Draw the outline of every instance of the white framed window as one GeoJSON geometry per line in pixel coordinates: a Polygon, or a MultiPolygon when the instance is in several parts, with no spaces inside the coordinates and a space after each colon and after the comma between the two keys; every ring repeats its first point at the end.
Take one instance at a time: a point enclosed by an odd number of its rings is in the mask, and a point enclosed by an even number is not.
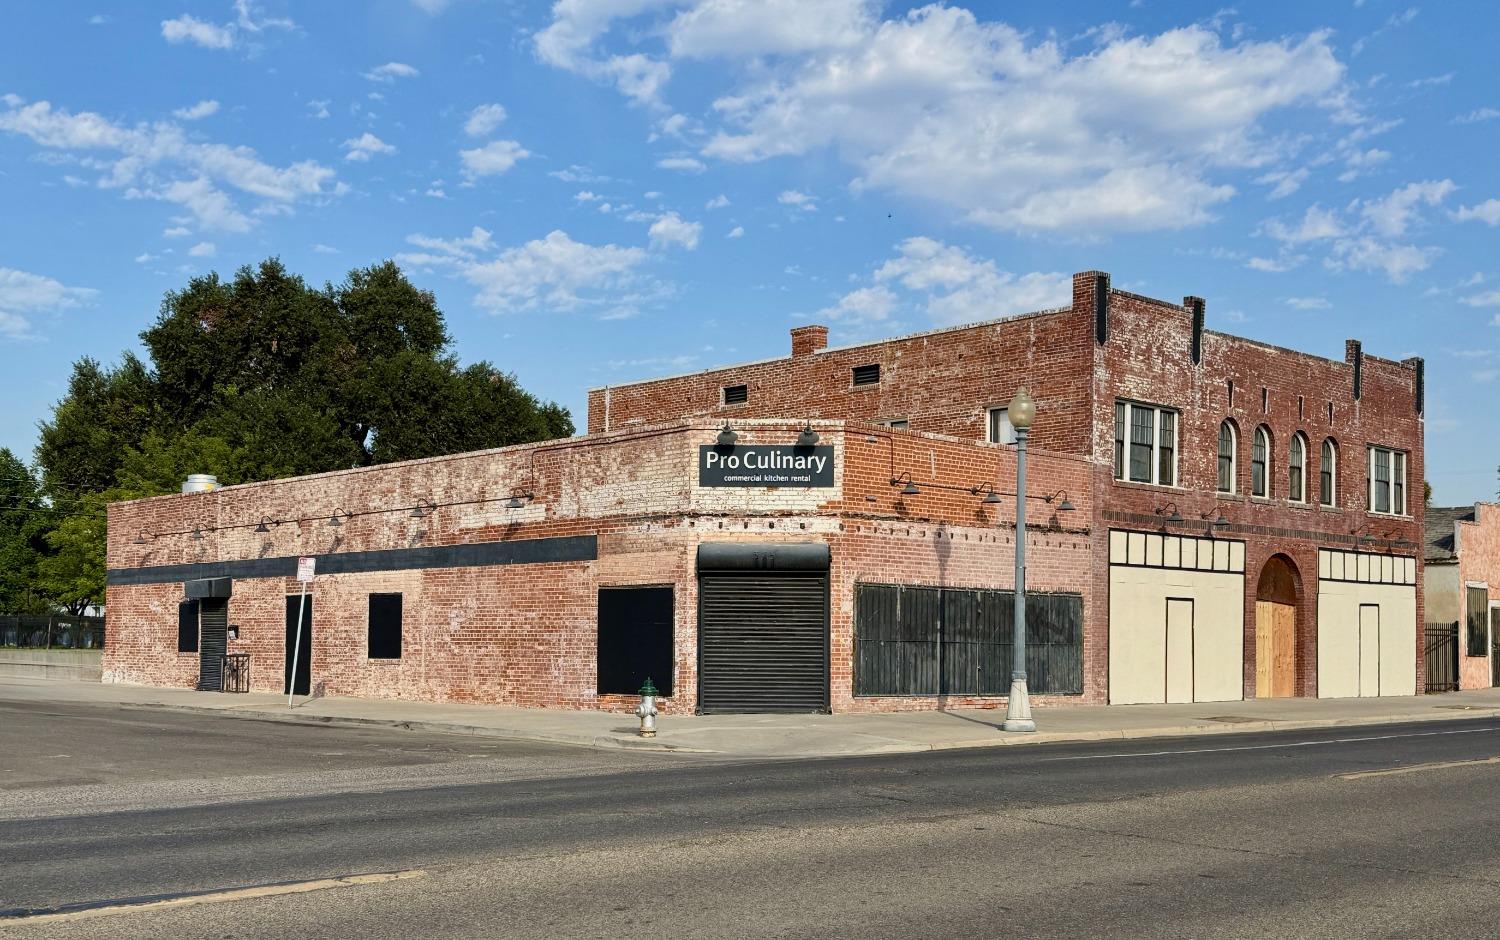
{"type": "Polygon", "coordinates": [[[1368,467],[1369,481],[1369,508],[1371,512],[1392,515],[1407,515],[1406,488],[1406,464],[1407,454],[1403,451],[1372,445],[1369,449],[1368,467]]]}
{"type": "Polygon", "coordinates": [[[1232,422],[1226,420],[1221,423],[1218,434],[1217,491],[1221,493],[1232,493],[1236,492],[1237,464],[1237,433],[1232,422]]]}
{"type": "Polygon", "coordinates": [[[1170,408],[1117,400],[1115,439],[1115,479],[1166,486],[1175,486],[1177,479],[1177,412],[1170,408]]]}
{"type": "Polygon", "coordinates": [[[1337,485],[1337,445],[1332,438],[1328,438],[1322,443],[1320,469],[1320,505],[1327,507],[1335,507],[1337,499],[1336,489],[1337,485]]]}
{"type": "Polygon", "coordinates": [[[1007,407],[993,407],[988,409],[987,432],[987,439],[990,443],[1009,444],[1014,444],[1016,440],[1015,430],[1009,419],[1007,407]]]}
{"type": "Polygon", "coordinates": [[[1288,480],[1288,499],[1294,502],[1303,503],[1307,502],[1306,481],[1307,449],[1306,438],[1298,431],[1292,436],[1289,451],[1288,480]]]}
{"type": "Polygon", "coordinates": [[[1268,456],[1270,451],[1269,432],[1263,425],[1255,429],[1252,445],[1252,486],[1251,493],[1253,497],[1266,498],[1269,494],[1268,456]]]}

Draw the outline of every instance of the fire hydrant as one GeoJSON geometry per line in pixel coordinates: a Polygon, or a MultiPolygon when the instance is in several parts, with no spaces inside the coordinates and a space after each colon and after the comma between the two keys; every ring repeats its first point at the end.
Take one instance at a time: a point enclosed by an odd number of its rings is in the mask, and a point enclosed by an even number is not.
{"type": "Polygon", "coordinates": [[[658,713],[656,702],[658,692],[649,677],[640,690],[641,700],[634,713],[641,719],[639,737],[654,737],[656,733],[655,724],[655,718],[658,713]]]}

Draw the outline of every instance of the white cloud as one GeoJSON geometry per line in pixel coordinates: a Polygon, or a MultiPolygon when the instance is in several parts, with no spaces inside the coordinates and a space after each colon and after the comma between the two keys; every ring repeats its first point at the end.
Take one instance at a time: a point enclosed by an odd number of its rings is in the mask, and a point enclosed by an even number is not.
{"type": "Polygon", "coordinates": [[[315,243],[310,246],[310,250],[315,253],[322,254],[336,254],[340,251],[335,247],[321,243],[315,243]]]}
{"type": "Polygon", "coordinates": [[[139,264],[149,263],[158,257],[148,252],[144,252],[134,257],[136,258],[132,259],[139,264]]]}
{"type": "Polygon", "coordinates": [[[806,211],[816,211],[817,207],[816,200],[812,197],[799,191],[790,190],[780,192],[777,198],[778,203],[806,211]]]}
{"type": "Polygon", "coordinates": [[[1269,185],[1273,187],[1267,195],[1268,199],[1277,200],[1295,193],[1309,177],[1310,171],[1304,167],[1290,171],[1284,170],[1271,172],[1258,177],[1255,182],[1265,185],[1269,185]]]}
{"type": "MultiPolygon", "coordinates": [[[[493,245],[489,233],[476,227],[467,239],[449,240],[413,236],[407,240],[426,251],[396,256],[400,263],[452,270],[479,290],[474,302],[494,312],[537,310],[569,311],[585,306],[608,306],[617,311],[641,299],[638,268],[648,259],[644,249],[609,244],[596,246],[575,241],[559,229],[542,238],[489,255],[493,245]]],[[[648,294],[660,286],[647,284],[648,294]]]]}
{"type": "Polygon", "coordinates": [[[16,100],[0,113],[0,131],[15,133],[48,150],[61,151],[101,174],[96,183],[100,188],[120,190],[126,197],[160,199],[186,206],[204,226],[230,231],[246,231],[251,220],[219,186],[223,185],[260,200],[256,214],[290,210],[299,200],[341,194],[333,170],[309,159],[280,167],[262,161],[253,149],[190,139],[180,125],[169,122],[124,126],[93,112],[71,113],[42,100],[25,106],[16,100]]]}
{"type": "Polygon", "coordinates": [[[162,237],[167,238],[177,238],[186,237],[191,234],[191,229],[184,226],[174,226],[166,229],[162,232],[162,237]]]}
{"type": "Polygon", "coordinates": [[[0,267],[0,335],[12,338],[25,338],[31,336],[31,323],[26,314],[56,311],[77,307],[92,300],[98,292],[87,288],[68,287],[56,280],[45,276],[6,267],[0,267]]]}
{"type": "Polygon", "coordinates": [[[328,106],[331,102],[325,99],[320,100],[312,100],[307,102],[307,106],[310,112],[310,116],[317,119],[327,119],[330,115],[328,106]]]}
{"type": "Polygon", "coordinates": [[[1452,216],[1456,221],[1466,221],[1477,220],[1491,226],[1500,225],[1500,199],[1489,199],[1483,202],[1473,206],[1460,207],[1452,216]]]}
{"type": "Polygon", "coordinates": [[[412,4],[425,13],[431,15],[435,15],[444,11],[449,4],[450,0],[411,0],[412,4]]]}
{"type": "Polygon", "coordinates": [[[670,77],[671,69],[667,63],[639,53],[609,56],[595,55],[591,47],[596,39],[608,30],[613,19],[635,15],[665,6],[670,0],[559,0],[553,7],[553,22],[535,34],[533,41],[538,56],[545,63],[577,73],[598,81],[608,81],[638,104],[659,106],[659,92],[670,77]]]}
{"type": "Polygon", "coordinates": [[[187,250],[187,254],[191,257],[213,257],[216,253],[216,246],[213,242],[198,242],[187,250]]]}
{"type": "Polygon", "coordinates": [[[506,120],[507,116],[506,108],[498,104],[485,104],[476,107],[469,114],[464,126],[465,133],[474,137],[481,137],[489,135],[506,120]]]}
{"type": "Polygon", "coordinates": [[[589,190],[583,190],[575,194],[574,200],[581,203],[598,202],[603,198],[589,190]]]}
{"type": "Polygon", "coordinates": [[[733,239],[741,238],[745,234],[745,230],[743,226],[736,226],[727,233],[726,238],[733,239]]]}
{"type": "Polygon", "coordinates": [[[684,156],[673,156],[658,160],[656,166],[662,169],[673,170],[694,173],[701,173],[706,169],[706,165],[696,158],[684,156]]]}
{"type": "Polygon", "coordinates": [[[1325,264],[1333,270],[1353,269],[1358,270],[1382,271],[1392,283],[1404,283],[1412,274],[1426,269],[1440,252],[1438,248],[1389,244],[1369,236],[1338,240],[1325,264]]]}
{"type": "Polygon", "coordinates": [[[418,69],[405,63],[395,62],[389,62],[362,73],[363,77],[370,81],[390,84],[400,79],[417,77],[420,73],[418,69]]]}
{"type": "Polygon", "coordinates": [[[726,195],[721,194],[708,201],[705,205],[705,210],[714,210],[726,207],[730,205],[730,200],[726,195]]]}
{"type": "Polygon", "coordinates": [[[1500,290],[1492,290],[1462,298],[1461,302],[1467,305],[1475,307],[1500,307],[1500,290]]]}
{"type": "Polygon", "coordinates": [[[612,181],[610,177],[595,173],[587,167],[574,164],[562,170],[549,171],[547,175],[569,183],[595,183],[612,181]]]}
{"type": "Polygon", "coordinates": [[[1330,309],[1333,305],[1324,297],[1287,297],[1284,302],[1289,306],[1301,310],[1319,310],[1330,309]]]}
{"type": "Polygon", "coordinates": [[[1453,123],[1462,124],[1479,123],[1500,118],[1500,109],[1489,107],[1481,107],[1453,119],[1453,123]]]}
{"type": "Polygon", "coordinates": [[[1345,233],[1345,227],[1334,210],[1326,209],[1315,203],[1306,210],[1301,220],[1294,225],[1289,225],[1279,219],[1268,220],[1261,229],[1276,240],[1288,245],[1295,245],[1338,237],[1345,233]]]}
{"type": "Polygon", "coordinates": [[[531,155],[514,140],[496,140],[478,148],[460,151],[465,176],[472,180],[478,177],[501,174],[509,170],[520,160],[531,155]]]}
{"type": "Polygon", "coordinates": [[[189,42],[208,49],[226,50],[234,47],[234,36],[230,29],[200,20],[188,14],[184,14],[174,19],[161,21],[161,34],[169,43],[178,44],[189,42]]]}
{"type": "Polygon", "coordinates": [[[1472,380],[1477,383],[1486,384],[1493,382],[1498,377],[1500,377],[1500,370],[1492,369],[1475,370],[1471,375],[1472,380]]]}
{"type": "Polygon", "coordinates": [[[967,10],[931,5],[878,24],[856,46],[814,53],[715,102],[725,124],[703,150],[712,157],[745,162],[829,150],[856,166],[855,187],[889,190],[962,209],[970,220],[998,228],[1095,231],[1175,228],[1206,222],[1214,206],[1232,197],[1233,186],[1212,178],[1217,172],[1262,166],[1278,151],[1261,126],[1271,114],[1296,107],[1326,107],[1345,76],[1324,32],[1280,42],[1226,42],[1206,27],[1192,26],[1152,36],[1105,35],[1091,52],[1071,56],[1055,41],[1030,42],[1028,36],[1005,24],[979,22],[967,10]]]}
{"type": "Polygon", "coordinates": [[[346,149],[345,160],[359,162],[367,162],[375,155],[392,154],[396,152],[397,148],[381,140],[370,132],[365,132],[360,137],[347,140],[342,145],[346,149]]]}
{"type": "Polygon", "coordinates": [[[864,40],[874,25],[874,4],[865,0],[821,0],[809,3],[804,0],[705,0],[678,14],[667,27],[667,43],[673,57],[704,58],[725,55],[740,57],[810,52],[819,49],[852,47],[864,40]]]}
{"type": "Polygon", "coordinates": [[[202,119],[217,113],[220,107],[219,102],[215,100],[203,100],[192,106],[174,110],[173,115],[181,120],[190,121],[202,119]]]}
{"type": "Polygon", "coordinates": [[[1246,259],[1245,266],[1251,269],[1268,273],[1282,273],[1295,268],[1306,260],[1306,255],[1297,255],[1284,252],[1273,259],[1257,256],[1246,259]]]}
{"type": "Polygon", "coordinates": [[[1361,212],[1367,222],[1380,235],[1393,237],[1403,235],[1415,217],[1419,206],[1436,206],[1458,188],[1450,179],[1412,183],[1394,191],[1385,198],[1363,202],[1361,212]]]}
{"type": "Polygon", "coordinates": [[[927,237],[912,237],[896,245],[898,255],[884,262],[875,272],[871,284],[844,295],[837,303],[819,312],[820,316],[838,320],[868,322],[889,319],[903,302],[896,289],[906,292],[905,304],[922,310],[931,320],[941,324],[966,323],[1064,305],[1071,300],[1072,280],[1068,274],[1035,272],[1019,276],[999,270],[993,261],[976,257],[964,249],[927,237]]]}
{"type": "Polygon", "coordinates": [[[669,212],[659,217],[650,227],[648,233],[653,247],[667,247],[673,245],[677,245],[693,251],[698,245],[702,227],[700,223],[683,221],[676,212],[669,212]]]}

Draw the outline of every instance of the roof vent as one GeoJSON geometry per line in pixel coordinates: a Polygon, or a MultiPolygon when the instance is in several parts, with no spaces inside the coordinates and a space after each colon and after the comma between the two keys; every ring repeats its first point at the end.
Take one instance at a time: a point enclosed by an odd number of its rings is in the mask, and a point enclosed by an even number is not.
{"type": "Polygon", "coordinates": [[[210,492],[219,488],[219,484],[216,476],[208,474],[190,474],[182,485],[181,492],[185,494],[193,493],[210,492]]]}

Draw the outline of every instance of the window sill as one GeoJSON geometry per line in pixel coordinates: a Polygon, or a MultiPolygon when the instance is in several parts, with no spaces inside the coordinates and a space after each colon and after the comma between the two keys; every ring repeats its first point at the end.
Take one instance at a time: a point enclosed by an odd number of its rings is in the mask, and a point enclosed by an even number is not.
{"type": "Polygon", "coordinates": [[[1413,521],[1414,517],[1409,514],[1403,513],[1395,513],[1383,512],[1375,510],[1367,510],[1368,515],[1375,516],[1386,519],[1413,521]]]}
{"type": "Polygon", "coordinates": [[[1113,485],[1136,489],[1142,489],[1155,491],[1186,492],[1186,488],[1181,486],[1152,483],[1119,479],[1113,479],[1113,485]]]}

